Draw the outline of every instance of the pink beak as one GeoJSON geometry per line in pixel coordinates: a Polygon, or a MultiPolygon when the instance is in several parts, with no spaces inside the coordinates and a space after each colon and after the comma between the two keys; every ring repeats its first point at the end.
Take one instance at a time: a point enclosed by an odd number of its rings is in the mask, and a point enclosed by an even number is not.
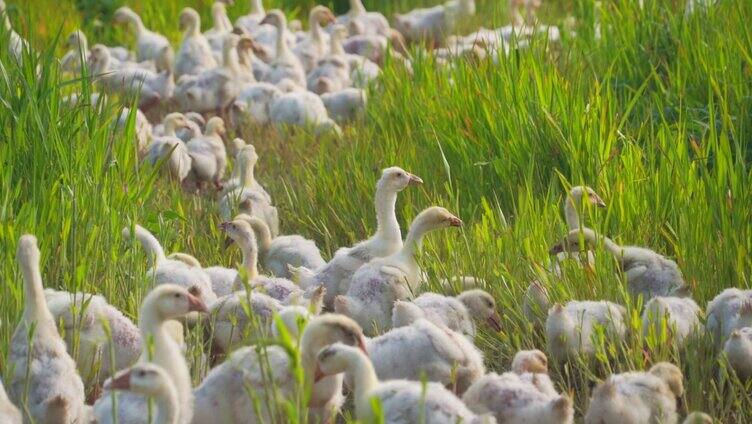
{"type": "Polygon", "coordinates": [[[130,371],[125,372],[110,380],[105,384],[105,389],[116,390],[128,390],[130,387],[130,371]]]}
{"type": "Polygon", "coordinates": [[[191,294],[188,295],[189,307],[189,311],[196,311],[202,313],[208,313],[208,309],[202,300],[195,296],[191,294]]]}
{"type": "Polygon", "coordinates": [[[452,227],[461,227],[463,224],[462,220],[458,218],[453,216],[454,217],[449,218],[449,225],[452,227]]]}

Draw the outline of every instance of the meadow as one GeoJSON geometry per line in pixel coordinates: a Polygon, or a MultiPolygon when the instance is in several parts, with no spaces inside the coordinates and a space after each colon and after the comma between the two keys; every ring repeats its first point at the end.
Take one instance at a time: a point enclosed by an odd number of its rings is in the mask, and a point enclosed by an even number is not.
{"type": "MultiPolygon", "coordinates": [[[[366,238],[376,226],[371,197],[381,169],[396,164],[424,179],[422,187],[401,193],[397,208],[403,230],[425,206],[442,205],[464,220],[463,229],[429,235],[418,261],[431,278],[425,290],[440,289],[440,279],[468,274],[485,280],[503,318],[501,333],[484,330],[479,339],[488,370],[506,370],[517,349],[545,348],[545,336],[524,319],[521,308],[523,294],[532,279],[543,281],[554,300],[604,299],[628,305],[632,335],[616,343],[605,343],[594,358],[551,366],[557,388],[574,397],[577,420],[582,419],[592,387],[611,373],[644,368],[664,359],[681,366],[685,377],[684,411],[704,411],[726,424],[752,422],[752,382],[740,382],[729,371],[708,340],[699,340],[680,350],[657,338],[640,338],[640,306],[627,296],[624,281],[612,257],[598,247],[594,272],[571,265],[561,279],[548,273],[549,248],[567,233],[561,209],[569,186],[591,185],[608,204],[604,209],[587,208],[585,223],[625,245],[646,246],[676,260],[701,307],[726,287],[749,288],[752,268],[752,172],[752,1],[722,0],[707,10],[685,16],[683,0],[646,0],[642,9],[632,0],[544,2],[541,21],[562,26],[567,15],[577,18],[577,37],[565,34],[555,46],[542,37],[499,61],[459,62],[455,68],[441,67],[430,57],[413,50],[413,75],[396,66],[386,66],[378,85],[371,89],[365,117],[344,129],[343,137],[316,139],[306,131],[287,136],[266,128],[238,128],[236,134],[255,145],[260,157],[256,175],[279,207],[282,232],[314,238],[327,259],[338,248],[366,238]],[[593,36],[598,14],[601,38],[593,36]]],[[[241,261],[238,249],[225,251],[214,197],[189,195],[138,162],[130,128],[123,134],[112,130],[121,107],[114,102],[102,109],[64,106],[62,98],[72,91],[93,91],[90,81],[61,74],[55,61],[65,51],[60,42],[73,28],[81,27],[93,41],[120,45],[133,40],[107,20],[122,0],[9,0],[9,10],[13,23],[41,54],[18,66],[3,47],[0,57],[0,357],[6,358],[10,338],[23,306],[22,278],[14,257],[19,236],[31,232],[39,238],[45,286],[101,294],[133,319],[151,282],[143,276],[148,266],[143,250],[120,237],[122,228],[136,222],[156,233],[167,251],[191,252],[204,264],[232,266],[241,261]]],[[[209,23],[210,0],[140,0],[131,2],[148,26],[177,42],[179,9],[191,3],[209,23]]],[[[505,2],[478,0],[478,12],[462,31],[502,26],[508,22],[505,2]]],[[[365,5],[386,15],[434,2],[424,0],[370,1],[365,5]]],[[[278,5],[293,16],[305,16],[313,0],[265,1],[267,9],[278,5]]],[[[228,9],[232,19],[247,12],[247,2],[240,0],[228,9]]],[[[338,14],[348,9],[345,1],[330,4],[338,14]]],[[[193,370],[196,383],[203,370],[193,370]]]]}

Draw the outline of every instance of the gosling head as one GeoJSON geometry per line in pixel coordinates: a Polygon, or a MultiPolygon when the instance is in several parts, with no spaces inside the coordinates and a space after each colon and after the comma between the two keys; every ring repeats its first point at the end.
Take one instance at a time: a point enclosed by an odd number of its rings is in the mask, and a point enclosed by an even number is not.
{"type": "Polygon", "coordinates": [[[564,239],[550,248],[549,253],[551,255],[556,255],[563,252],[571,252],[575,253],[580,252],[588,248],[591,243],[591,240],[596,240],[596,234],[592,229],[586,228],[571,230],[564,239]]]}
{"type": "Polygon", "coordinates": [[[325,26],[330,24],[336,22],[336,17],[328,7],[320,5],[318,5],[311,9],[310,13],[310,17],[312,21],[317,22],[320,26],[325,26]]]}
{"type": "Polygon", "coordinates": [[[66,41],[66,45],[71,48],[81,48],[87,45],[87,39],[84,33],[79,30],[74,30],[68,37],[66,41]]]}
{"type": "Polygon", "coordinates": [[[234,220],[220,224],[219,228],[223,231],[235,242],[239,245],[248,248],[255,246],[256,241],[254,232],[249,222],[242,218],[236,218],[234,220]]]}
{"type": "Polygon", "coordinates": [[[38,264],[40,260],[40,252],[38,246],[37,239],[34,235],[26,234],[20,238],[17,250],[17,262],[24,265],[31,265],[38,264]]]}
{"type": "Polygon", "coordinates": [[[541,350],[525,350],[517,352],[512,362],[512,371],[517,374],[530,373],[548,373],[548,361],[546,356],[541,350]]]}
{"type": "Polygon", "coordinates": [[[173,130],[184,127],[187,127],[188,125],[186,118],[182,113],[178,112],[174,112],[167,115],[164,119],[164,125],[166,129],[171,129],[173,130]]]}
{"type": "Polygon", "coordinates": [[[286,19],[284,14],[280,9],[275,9],[268,12],[267,14],[260,23],[261,25],[266,24],[272,25],[279,28],[286,26],[286,19]]]}
{"type": "Polygon", "coordinates": [[[434,206],[424,210],[414,219],[414,223],[418,222],[420,225],[424,225],[428,228],[436,229],[440,228],[457,227],[461,227],[463,223],[461,219],[452,214],[446,209],[442,207],[434,206]]]}
{"type": "Polygon", "coordinates": [[[418,185],[423,183],[423,180],[419,177],[404,170],[398,167],[391,167],[383,170],[382,175],[378,183],[379,187],[383,186],[391,189],[395,191],[400,191],[411,185],[418,185]]]}
{"type": "Polygon", "coordinates": [[[149,307],[155,308],[159,316],[164,320],[178,319],[192,312],[207,313],[208,309],[204,302],[199,298],[200,293],[196,288],[189,290],[179,286],[170,284],[164,284],[156,287],[150,292],[144,300],[142,309],[149,307]]]}
{"type": "Polygon", "coordinates": [[[589,204],[602,208],[606,207],[606,204],[600,196],[591,188],[587,186],[576,186],[571,188],[570,193],[570,198],[576,205],[583,200],[587,200],[589,204]]]}
{"type": "Polygon", "coordinates": [[[327,376],[334,375],[345,372],[352,363],[358,360],[368,360],[366,355],[361,351],[356,348],[340,343],[336,343],[321,349],[317,355],[317,365],[315,375],[315,382],[327,376]]]}
{"type": "Polygon", "coordinates": [[[501,331],[501,319],[496,309],[495,299],[486,291],[478,289],[464,291],[457,298],[463,303],[470,313],[473,318],[483,320],[492,328],[496,331],[501,331]]]}
{"type": "Polygon", "coordinates": [[[188,120],[192,121],[197,124],[200,128],[204,128],[206,124],[206,120],[205,119],[200,113],[194,112],[188,112],[184,114],[186,115],[185,116],[188,120]]]}
{"type": "Polygon", "coordinates": [[[152,363],[140,363],[118,373],[104,384],[104,388],[111,390],[125,390],[148,396],[153,396],[164,392],[172,384],[171,379],[167,373],[160,367],[152,363]]]}
{"type": "Polygon", "coordinates": [[[356,322],[345,316],[337,314],[324,314],[313,318],[308,324],[304,330],[301,343],[306,355],[314,355],[324,347],[334,343],[339,342],[356,347],[367,354],[365,338],[361,328],[356,322]]]}
{"type": "Polygon", "coordinates": [[[113,16],[113,20],[116,24],[120,24],[127,23],[130,19],[135,13],[132,9],[126,6],[118,8],[115,12],[113,16]]]}
{"type": "Polygon", "coordinates": [[[272,330],[272,335],[276,338],[280,338],[280,333],[279,324],[283,325],[285,329],[293,338],[297,338],[300,333],[306,326],[312,315],[308,309],[299,305],[293,305],[289,306],[286,306],[278,312],[279,321],[275,321],[272,330]]]}
{"type": "Polygon", "coordinates": [[[226,133],[226,129],[225,124],[222,118],[218,117],[213,117],[209,119],[206,125],[206,134],[211,135],[224,136],[226,133]]]}
{"type": "Polygon", "coordinates": [[[713,418],[709,415],[705,413],[701,412],[692,412],[684,420],[683,424],[713,424],[713,418]]]}
{"type": "Polygon", "coordinates": [[[189,7],[185,7],[181,12],[179,16],[179,28],[181,31],[193,27],[200,26],[200,17],[197,11],[189,7]]]}
{"type": "Polygon", "coordinates": [[[681,370],[676,366],[667,362],[659,362],[651,368],[649,372],[662,380],[669,388],[675,397],[679,398],[684,394],[683,381],[683,376],[681,370]]]}
{"type": "Polygon", "coordinates": [[[109,49],[105,46],[101,44],[96,44],[91,48],[90,55],[90,61],[94,62],[94,63],[103,61],[110,58],[110,54],[109,49]]]}

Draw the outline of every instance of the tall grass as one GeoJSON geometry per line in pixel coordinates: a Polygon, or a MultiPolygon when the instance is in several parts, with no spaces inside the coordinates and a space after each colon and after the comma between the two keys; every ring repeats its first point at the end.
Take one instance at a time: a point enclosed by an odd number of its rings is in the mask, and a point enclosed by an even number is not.
{"type": "MultiPolygon", "coordinates": [[[[544,280],[555,301],[606,299],[629,305],[633,335],[617,344],[607,343],[593,360],[573,361],[552,371],[559,388],[574,395],[578,416],[586,409],[591,386],[610,373],[645,367],[658,360],[673,360],[685,372],[687,410],[704,410],[723,422],[752,421],[750,387],[734,379],[704,338],[677,352],[663,340],[639,338],[639,306],[626,298],[623,280],[609,254],[599,248],[595,273],[568,266],[565,278],[557,279],[546,273],[548,247],[566,232],[560,206],[570,185],[589,184],[608,202],[606,210],[586,210],[587,224],[625,244],[644,245],[676,259],[701,306],[727,286],[749,287],[752,241],[750,176],[752,102],[752,2],[728,0],[690,16],[684,16],[682,0],[646,1],[644,10],[631,0],[606,1],[597,12],[593,0],[575,0],[573,4],[552,2],[543,13],[547,21],[560,24],[568,12],[578,17],[577,37],[565,36],[559,45],[538,37],[527,50],[516,51],[498,62],[460,63],[444,70],[417,54],[413,75],[391,66],[371,94],[366,118],[345,130],[343,139],[315,140],[305,133],[286,137],[264,129],[242,128],[237,131],[256,146],[261,157],[257,174],[280,208],[283,232],[312,236],[327,254],[372,232],[376,222],[370,201],[380,168],[397,164],[424,178],[424,186],[401,193],[397,211],[404,228],[421,209],[432,204],[444,205],[465,220],[465,229],[430,236],[419,261],[431,277],[428,289],[437,289],[440,278],[471,274],[484,279],[505,317],[502,334],[482,333],[479,342],[490,370],[505,370],[517,348],[545,348],[545,338],[521,317],[521,300],[529,280],[544,280]],[[593,37],[594,15],[599,15],[601,39],[593,37]]],[[[41,53],[17,67],[2,51],[0,78],[0,274],[5,282],[0,290],[0,352],[4,355],[22,304],[21,279],[13,258],[18,237],[26,231],[37,234],[43,254],[43,275],[47,286],[101,293],[133,318],[150,283],[144,279],[145,255],[120,238],[120,229],[134,220],[155,232],[169,251],[193,252],[204,264],[236,265],[240,254],[222,252],[214,198],[188,196],[136,162],[131,124],[124,133],[113,130],[119,106],[66,108],[61,97],[71,89],[92,90],[86,80],[74,81],[60,74],[52,57],[63,50],[54,40],[82,22],[74,4],[40,0],[33,9],[20,2],[12,12],[19,27],[34,28],[32,42],[41,53]]],[[[146,25],[178,39],[176,19],[183,1],[140,2],[146,25]]],[[[497,2],[482,1],[475,25],[495,26],[504,23],[505,11],[497,2]]],[[[114,43],[129,39],[120,29],[113,29],[103,16],[104,25],[84,25],[92,40],[114,43]]],[[[287,1],[274,3],[304,17],[309,3],[287,1]]],[[[407,0],[388,5],[388,15],[426,2],[407,0]]],[[[207,20],[208,0],[193,2],[207,20]]],[[[246,12],[242,1],[231,8],[233,17],[246,12]]]]}

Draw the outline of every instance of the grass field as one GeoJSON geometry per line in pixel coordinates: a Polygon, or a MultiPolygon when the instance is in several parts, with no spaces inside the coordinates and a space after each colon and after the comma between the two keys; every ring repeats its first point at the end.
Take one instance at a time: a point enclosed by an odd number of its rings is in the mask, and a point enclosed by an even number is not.
{"type": "MultiPolygon", "coordinates": [[[[450,71],[417,54],[412,77],[395,67],[387,67],[378,87],[371,91],[365,119],[345,129],[343,138],[315,140],[305,132],[287,138],[266,129],[243,128],[238,131],[259,150],[258,177],[279,207],[283,233],[300,233],[316,240],[327,258],[335,249],[366,237],[375,227],[371,196],[381,169],[396,164],[424,178],[424,186],[401,193],[397,211],[404,230],[414,215],[428,205],[442,205],[464,219],[464,229],[431,235],[419,260],[436,288],[439,278],[470,274],[486,280],[504,318],[502,334],[483,333],[480,340],[489,370],[507,370],[512,355],[520,348],[545,348],[545,336],[532,330],[521,314],[522,295],[531,279],[543,279],[555,301],[605,299],[629,305],[634,334],[616,345],[607,344],[594,359],[554,367],[552,374],[560,390],[574,396],[578,420],[582,418],[592,386],[610,373],[645,368],[653,361],[669,360],[683,367],[686,391],[683,408],[708,412],[723,423],[752,423],[752,386],[731,378],[706,339],[678,351],[660,340],[642,340],[639,334],[639,305],[630,303],[612,257],[599,248],[595,274],[571,266],[562,280],[545,273],[549,247],[566,233],[561,204],[569,185],[590,184],[608,204],[607,209],[587,210],[586,224],[623,243],[649,247],[677,260],[701,307],[727,286],[748,287],[752,261],[752,175],[749,168],[752,151],[752,1],[722,0],[708,11],[685,16],[683,1],[646,0],[643,10],[632,0],[604,1],[600,9],[601,39],[593,38],[593,0],[546,1],[540,17],[546,22],[560,25],[568,14],[578,18],[577,37],[565,37],[558,46],[536,38],[529,49],[515,52],[500,62],[462,63],[450,71]],[[648,362],[642,353],[647,344],[652,351],[648,362]]],[[[27,231],[39,237],[46,286],[100,293],[133,318],[150,283],[142,277],[147,266],[143,251],[120,238],[120,229],[135,221],[154,231],[168,250],[190,252],[207,265],[239,263],[239,251],[223,252],[215,199],[189,196],[138,164],[134,146],[111,129],[118,105],[98,110],[63,107],[61,98],[73,89],[91,90],[87,83],[61,75],[52,58],[63,53],[56,40],[81,24],[92,42],[130,43],[128,35],[110,25],[107,17],[122,1],[24,0],[8,2],[13,22],[42,54],[22,68],[11,62],[3,48],[0,73],[0,352],[4,358],[23,304],[21,276],[14,259],[18,237],[27,231]]],[[[178,41],[177,14],[188,2],[177,0],[133,1],[148,26],[178,41]]],[[[479,13],[465,30],[506,24],[506,9],[497,1],[479,0],[479,13]]],[[[423,0],[371,1],[366,6],[389,14],[429,2],[423,0]]],[[[297,16],[305,16],[312,0],[274,2],[297,16]]],[[[209,0],[190,1],[202,14],[208,27],[209,0]]],[[[248,6],[243,0],[229,9],[232,17],[244,14],[248,6]]]]}

